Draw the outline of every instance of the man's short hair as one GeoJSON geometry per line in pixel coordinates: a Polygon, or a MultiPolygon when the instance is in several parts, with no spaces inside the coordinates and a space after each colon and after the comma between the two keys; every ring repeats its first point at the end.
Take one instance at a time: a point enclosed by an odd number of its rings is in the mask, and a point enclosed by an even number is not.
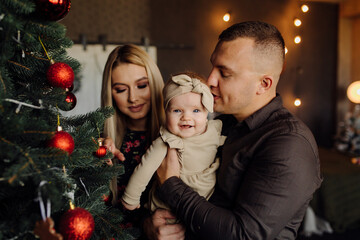
{"type": "Polygon", "coordinates": [[[270,24],[264,22],[258,21],[247,21],[245,22],[237,23],[224,30],[219,36],[219,42],[226,41],[230,41],[234,40],[238,38],[250,38],[254,40],[255,45],[254,47],[259,50],[265,50],[265,52],[269,51],[270,49],[275,50],[279,53],[284,62],[285,54],[285,43],[283,38],[281,34],[278,29],[274,26],[270,24]]]}

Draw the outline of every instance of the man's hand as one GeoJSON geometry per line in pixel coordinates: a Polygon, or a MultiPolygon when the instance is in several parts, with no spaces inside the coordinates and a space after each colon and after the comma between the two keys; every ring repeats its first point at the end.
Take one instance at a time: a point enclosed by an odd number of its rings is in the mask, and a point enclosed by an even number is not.
{"type": "Polygon", "coordinates": [[[180,224],[166,224],[168,219],[175,219],[175,217],[170,211],[162,209],[157,209],[152,216],[147,218],[144,222],[144,231],[147,237],[151,240],[180,240],[185,239],[185,227],[180,224]]]}
{"type": "MultiPolygon", "coordinates": [[[[125,157],[124,156],[120,151],[120,150],[116,148],[114,141],[110,138],[106,138],[102,140],[103,144],[103,146],[105,146],[114,156],[115,157],[121,161],[125,161],[125,157]]],[[[105,162],[112,167],[113,163],[111,159],[109,159],[105,160],[105,162]]]]}
{"type": "Polygon", "coordinates": [[[168,147],[167,155],[166,156],[157,170],[158,179],[160,183],[161,184],[162,184],[169,178],[173,176],[175,176],[179,177],[180,173],[180,165],[178,160],[177,151],[176,149],[172,149],[168,147]]]}

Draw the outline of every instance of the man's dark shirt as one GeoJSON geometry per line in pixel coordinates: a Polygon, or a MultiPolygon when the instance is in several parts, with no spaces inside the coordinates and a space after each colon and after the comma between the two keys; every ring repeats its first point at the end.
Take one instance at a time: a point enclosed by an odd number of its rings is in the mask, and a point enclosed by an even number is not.
{"type": "Polygon", "coordinates": [[[187,186],[179,178],[173,177],[168,179],[158,190],[160,196],[171,208],[187,227],[187,231],[191,230],[195,235],[194,239],[295,239],[298,229],[301,224],[307,207],[315,191],[321,184],[320,168],[317,145],[311,132],[303,123],[282,106],[281,96],[277,95],[270,103],[240,123],[232,115],[222,115],[218,118],[223,121],[223,133],[228,137],[221,151],[221,163],[217,177],[217,182],[214,193],[208,202],[187,186]]]}

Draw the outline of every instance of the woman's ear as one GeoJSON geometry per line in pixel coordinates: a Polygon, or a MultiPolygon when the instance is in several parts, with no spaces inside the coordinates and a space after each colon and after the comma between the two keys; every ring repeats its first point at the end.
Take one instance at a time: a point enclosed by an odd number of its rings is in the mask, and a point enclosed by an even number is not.
{"type": "Polygon", "coordinates": [[[258,89],[257,94],[260,95],[264,93],[270,89],[273,83],[273,79],[272,76],[266,75],[264,76],[263,76],[259,85],[258,89]]]}

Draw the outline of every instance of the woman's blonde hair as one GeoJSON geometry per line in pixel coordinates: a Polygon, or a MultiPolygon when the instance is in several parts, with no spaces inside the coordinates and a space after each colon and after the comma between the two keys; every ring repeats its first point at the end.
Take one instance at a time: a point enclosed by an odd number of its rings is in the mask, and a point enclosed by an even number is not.
{"type": "MultiPolygon", "coordinates": [[[[101,107],[112,106],[115,110],[115,114],[106,120],[104,126],[104,137],[109,137],[114,141],[116,148],[121,149],[122,142],[126,129],[126,117],[117,107],[115,102],[112,97],[112,89],[111,82],[112,70],[123,63],[128,63],[137,65],[145,68],[149,82],[151,97],[151,106],[146,128],[146,136],[149,143],[154,140],[158,135],[160,127],[164,122],[165,116],[163,108],[163,98],[162,91],[164,84],[160,71],[155,63],[146,52],[136,45],[130,44],[116,47],[110,54],[105,65],[103,75],[101,95],[101,107]]],[[[118,197],[117,188],[117,179],[115,178],[111,181],[110,188],[113,194],[112,204],[116,205],[118,197]]]]}

